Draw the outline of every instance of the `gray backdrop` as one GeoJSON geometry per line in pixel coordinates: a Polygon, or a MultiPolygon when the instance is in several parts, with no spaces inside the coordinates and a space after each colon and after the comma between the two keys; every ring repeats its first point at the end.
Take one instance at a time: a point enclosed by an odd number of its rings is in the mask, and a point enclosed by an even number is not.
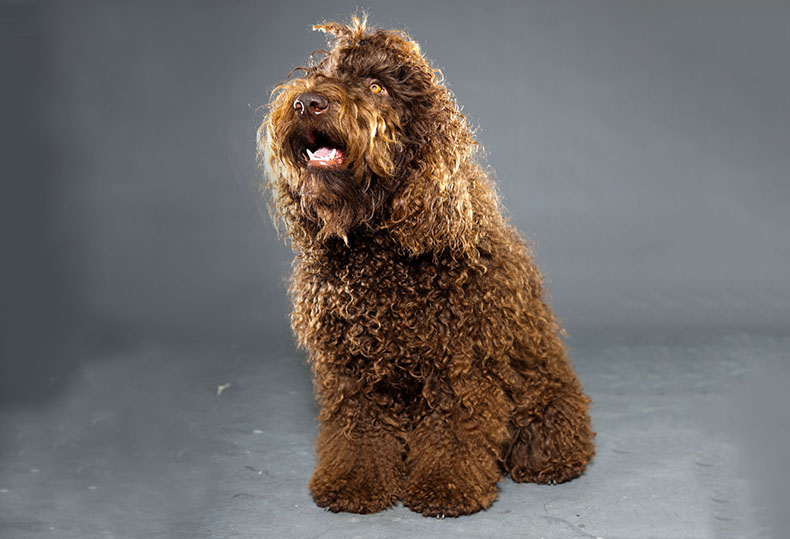
{"type": "MultiPolygon", "coordinates": [[[[325,41],[309,27],[322,19],[348,19],[358,1],[309,2],[1,2],[0,11],[2,189],[0,199],[0,432],[4,494],[16,496],[9,514],[39,517],[41,495],[65,500],[97,515],[127,525],[116,513],[127,507],[110,496],[97,512],[94,499],[29,481],[26,460],[50,463],[50,473],[71,474],[57,436],[72,435],[75,467],[85,459],[99,469],[128,470],[128,481],[105,480],[132,498],[132,507],[169,506],[143,489],[147,480],[159,486],[178,467],[154,450],[156,466],[134,464],[135,440],[179,449],[190,426],[223,439],[203,445],[197,478],[171,490],[191,500],[239,475],[237,459],[221,471],[206,463],[229,451],[224,428],[239,428],[239,417],[269,415],[275,425],[298,425],[304,449],[309,444],[308,373],[290,347],[284,280],[291,256],[262,210],[253,139],[271,89],[325,41]],[[69,418],[140,405],[146,406],[86,435],[68,431],[69,418]],[[206,410],[205,397],[232,373],[238,400],[206,410]],[[258,388],[288,388],[302,406],[274,404],[258,388]],[[159,353],[156,342],[179,343],[181,354],[159,353]],[[194,419],[213,416],[214,430],[194,419]],[[286,415],[299,408],[302,424],[286,415]]],[[[489,2],[366,1],[375,24],[408,30],[444,73],[486,149],[512,220],[533,241],[558,313],[573,336],[654,339],[655,349],[630,365],[630,348],[587,348],[579,364],[598,400],[601,430],[630,429],[612,411],[622,409],[644,424],[642,384],[661,406],[677,401],[681,413],[658,416],[658,427],[679,423],[708,391],[723,399],[711,422],[735,431],[746,471],[777,522],[786,522],[786,482],[788,330],[790,323],[790,2],[643,2],[591,1],[489,2]],[[674,356],[676,335],[727,334],[716,346],[674,356]],[[716,385],[724,372],[740,381],[751,360],[771,364],[736,393],[716,385]],[[665,371],[666,389],[641,375],[665,371]]],[[[272,436],[265,452],[291,452],[293,447],[272,436]]],[[[714,442],[689,438],[689,450],[700,451],[714,442]]],[[[599,436],[604,464],[612,438],[599,436]]],[[[294,492],[304,487],[301,480],[288,483],[294,492]]]]}
{"type": "MultiPolygon", "coordinates": [[[[423,2],[374,2],[365,3],[377,25],[407,29],[444,73],[484,145],[514,223],[533,240],[557,310],[571,333],[587,330],[726,329],[773,331],[790,328],[790,180],[790,35],[788,2],[423,2]]],[[[8,358],[75,336],[266,342],[272,335],[288,334],[283,281],[291,257],[260,206],[253,140],[271,89],[326,41],[309,27],[322,19],[347,19],[359,4],[355,1],[321,2],[12,3],[3,6],[5,53],[12,67],[3,89],[11,129],[4,129],[3,264],[3,347],[8,358]]],[[[24,377],[30,368],[4,361],[5,367],[24,377]]]]}

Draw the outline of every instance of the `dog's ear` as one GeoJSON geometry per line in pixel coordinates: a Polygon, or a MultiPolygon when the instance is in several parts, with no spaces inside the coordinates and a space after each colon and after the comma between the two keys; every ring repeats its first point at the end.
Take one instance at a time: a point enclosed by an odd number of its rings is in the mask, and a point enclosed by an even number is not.
{"type": "Polygon", "coordinates": [[[478,245],[492,215],[498,215],[496,194],[485,174],[476,163],[474,155],[477,145],[463,117],[456,107],[449,93],[443,87],[438,99],[422,118],[415,119],[412,126],[420,140],[409,168],[410,172],[393,199],[388,228],[393,238],[412,256],[432,252],[449,251],[454,255],[476,256],[478,245]]]}

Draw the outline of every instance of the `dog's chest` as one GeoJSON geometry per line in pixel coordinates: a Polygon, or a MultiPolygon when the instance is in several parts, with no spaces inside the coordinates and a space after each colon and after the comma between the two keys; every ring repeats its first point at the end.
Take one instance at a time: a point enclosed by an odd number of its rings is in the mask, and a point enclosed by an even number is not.
{"type": "Polygon", "coordinates": [[[297,271],[297,278],[309,281],[309,286],[298,286],[303,292],[301,297],[294,297],[296,318],[303,323],[294,325],[298,334],[302,328],[307,335],[301,335],[305,344],[317,350],[341,352],[344,357],[377,362],[384,361],[410,370],[428,352],[443,344],[449,347],[459,316],[451,298],[461,297],[470,285],[468,271],[428,258],[420,259],[383,256],[363,252],[297,271]]]}

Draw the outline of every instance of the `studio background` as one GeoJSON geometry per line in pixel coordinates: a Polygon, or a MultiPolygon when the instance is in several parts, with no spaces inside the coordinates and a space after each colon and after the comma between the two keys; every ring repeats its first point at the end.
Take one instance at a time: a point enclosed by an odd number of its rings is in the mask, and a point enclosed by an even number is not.
{"type": "MultiPolygon", "coordinates": [[[[163,415],[180,399],[161,384],[189,368],[189,355],[208,373],[199,391],[226,381],[222,369],[240,357],[266,368],[279,351],[300,358],[291,348],[285,281],[292,253],[275,232],[262,199],[253,138],[272,89],[313,50],[325,47],[325,35],[309,30],[315,21],[348,19],[357,2],[22,2],[3,2],[3,195],[0,201],[2,353],[3,480],[17,481],[18,424],[59,426],[54,414],[66,400],[81,410],[74,388],[92,368],[122,385],[127,373],[138,373],[141,392],[106,389],[100,409],[112,410],[114,399],[151,400],[163,415]],[[162,346],[181,350],[178,362],[159,352],[162,346]],[[147,371],[153,363],[171,374],[147,371]]],[[[753,335],[770,339],[773,359],[744,396],[744,406],[787,373],[787,339],[790,326],[790,34],[790,5],[785,2],[694,2],[367,2],[373,25],[407,30],[443,73],[485,149],[511,221],[533,242],[536,258],[546,276],[552,304],[574,341],[648,342],[664,347],[694,336],[753,335]]],[[[755,415],[775,417],[780,429],[736,430],[744,448],[786,444],[787,413],[770,413],[788,404],[785,390],[772,391],[755,415]]],[[[17,512],[2,522],[10,537],[35,536],[56,520],[25,515],[23,495],[9,506],[17,512]]],[[[207,463],[184,508],[209,506],[223,475],[207,463]]],[[[161,436],[141,415],[120,432],[112,431],[99,442],[108,447],[129,447],[126,437],[161,436]]],[[[189,520],[180,504],[158,508],[162,521],[189,520]]],[[[118,449],[117,459],[132,458],[151,477],[172,468],[147,468],[137,452],[118,449]]],[[[91,530],[98,534],[126,517],[107,512],[91,530]]],[[[296,362],[293,372],[309,395],[309,370],[296,362]]],[[[782,516],[766,500],[763,518],[775,524],[782,516]]],[[[91,435],[87,431],[64,438],[77,445],[91,435]]],[[[783,487],[773,473],[772,493],[783,487]]]]}

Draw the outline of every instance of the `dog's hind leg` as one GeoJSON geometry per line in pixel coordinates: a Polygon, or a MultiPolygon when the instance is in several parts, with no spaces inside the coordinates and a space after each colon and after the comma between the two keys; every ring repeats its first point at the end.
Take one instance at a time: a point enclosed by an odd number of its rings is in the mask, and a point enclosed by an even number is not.
{"type": "Polygon", "coordinates": [[[544,484],[560,483],[575,478],[582,473],[595,453],[593,442],[594,436],[587,411],[588,399],[577,388],[567,387],[553,396],[551,400],[541,407],[529,413],[514,417],[511,422],[512,439],[510,448],[505,458],[505,467],[515,482],[534,482],[544,484]]]}
{"type": "Polygon", "coordinates": [[[595,453],[593,432],[588,411],[590,399],[582,392],[582,388],[566,359],[562,345],[555,334],[541,340],[545,347],[531,350],[532,359],[527,362],[514,362],[524,386],[514,393],[517,400],[511,420],[511,442],[505,453],[504,465],[514,481],[547,484],[560,483],[575,478],[583,472],[595,453]],[[551,354],[550,358],[540,358],[540,354],[551,354]]]}

